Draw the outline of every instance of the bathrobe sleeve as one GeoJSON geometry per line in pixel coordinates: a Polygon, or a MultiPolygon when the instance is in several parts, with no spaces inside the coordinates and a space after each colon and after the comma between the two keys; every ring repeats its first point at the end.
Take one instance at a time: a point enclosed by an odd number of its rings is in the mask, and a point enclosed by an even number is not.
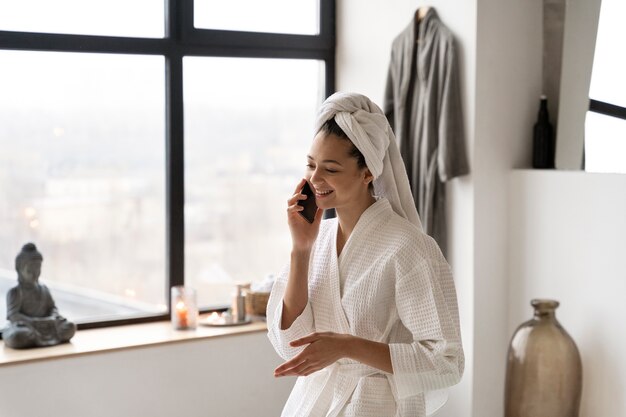
{"type": "Polygon", "coordinates": [[[279,276],[273,286],[268,303],[267,310],[268,337],[277,353],[285,360],[291,359],[303,350],[307,346],[303,346],[295,348],[290,346],[289,342],[310,334],[314,332],[314,323],[313,314],[310,302],[308,302],[304,310],[292,324],[288,329],[281,330],[281,325],[283,309],[283,298],[287,282],[289,270],[289,264],[279,276]]]}
{"type": "Polygon", "coordinates": [[[461,342],[456,296],[453,279],[448,264],[443,261],[424,260],[409,273],[399,278],[396,284],[396,299],[398,314],[403,324],[412,333],[413,343],[393,343],[389,345],[395,383],[399,400],[420,393],[449,387],[459,382],[464,369],[464,357],[461,342]]]}

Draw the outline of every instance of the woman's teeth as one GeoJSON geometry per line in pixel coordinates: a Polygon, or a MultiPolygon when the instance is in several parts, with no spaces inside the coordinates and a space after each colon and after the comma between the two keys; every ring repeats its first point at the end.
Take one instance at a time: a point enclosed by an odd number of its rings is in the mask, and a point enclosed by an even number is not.
{"type": "Polygon", "coordinates": [[[316,191],[316,195],[321,196],[325,196],[331,193],[333,191],[331,190],[327,191],[316,191]]]}

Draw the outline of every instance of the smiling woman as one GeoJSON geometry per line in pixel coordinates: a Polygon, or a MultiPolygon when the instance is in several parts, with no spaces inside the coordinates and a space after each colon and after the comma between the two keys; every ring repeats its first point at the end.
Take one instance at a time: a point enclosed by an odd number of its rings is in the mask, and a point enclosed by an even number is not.
{"type": "Polygon", "coordinates": [[[325,415],[352,417],[421,416],[431,414],[445,403],[445,389],[460,380],[464,366],[455,289],[450,268],[434,240],[423,232],[412,198],[404,166],[393,133],[382,111],[365,96],[351,93],[335,93],[323,104],[316,123],[316,135],[310,148],[306,173],[288,202],[287,219],[293,239],[290,262],[276,281],[267,308],[269,337],[276,351],[286,361],[275,369],[275,377],[297,376],[298,380],[283,410],[283,417],[325,415]],[[314,189],[318,212],[312,225],[299,215],[302,208],[297,202],[308,197],[298,191],[307,180],[314,189]],[[336,209],[337,218],[322,220],[322,209],[336,209]]]}

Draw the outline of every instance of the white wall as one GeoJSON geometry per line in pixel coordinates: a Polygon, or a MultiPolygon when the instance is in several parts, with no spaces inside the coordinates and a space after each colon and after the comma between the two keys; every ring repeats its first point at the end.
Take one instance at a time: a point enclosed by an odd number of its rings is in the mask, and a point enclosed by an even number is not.
{"type": "Polygon", "coordinates": [[[626,317],[626,196],[626,175],[608,174],[593,174],[569,171],[516,171],[511,176],[511,263],[510,267],[511,287],[511,301],[509,313],[509,331],[511,335],[519,324],[531,318],[533,312],[528,302],[533,298],[553,298],[561,302],[556,317],[576,342],[582,357],[583,369],[583,391],[580,417],[609,416],[626,416],[626,337],[624,321],[626,317]]]}
{"type": "Polygon", "coordinates": [[[472,416],[482,417],[503,415],[503,404],[506,351],[509,335],[507,325],[508,295],[508,213],[508,176],[511,168],[529,166],[533,123],[538,108],[542,76],[542,0],[503,1],[499,0],[478,0],[476,76],[476,120],[473,179],[474,189],[474,324],[474,388],[472,416]]]}
{"type": "Polygon", "coordinates": [[[295,379],[274,379],[272,370],[281,362],[269,343],[265,333],[261,332],[127,350],[17,365],[0,367],[0,416],[5,417],[139,417],[143,416],[160,417],[182,416],[189,417],[232,417],[247,416],[274,417],[279,416],[295,379]]]}

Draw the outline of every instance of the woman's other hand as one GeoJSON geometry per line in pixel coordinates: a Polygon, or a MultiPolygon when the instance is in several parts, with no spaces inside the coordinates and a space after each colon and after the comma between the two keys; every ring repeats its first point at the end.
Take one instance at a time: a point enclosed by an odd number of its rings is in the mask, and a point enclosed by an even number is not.
{"type": "Polygon", "coordinates": [[[346,334],[339,334],[331,332],[325,332],[321,333],[313,333],[305,337],[289,342],[292,347],[308,345],[302,352],[283,364],[276,368],[274,372],[274,377],[289,376],[305,376],[325,368],[331,365],[341,358],[347,357],[349,346],[354,337],[346,334]]]}
{"type": "Polygon", "coordinates": [[[317,209],[313,223],[309,223],[300,213],[304,208],[298,204],[298,201],[314,197],[308,197],[300,192],[306,181],[304,177],[299,183],[295,190],[293,195],[288,201],[288,206],[287,210],[288,216],[288,222],[292,238],[294,251],[307,251],[311,249],[317,237],[322,216],[323,209],[317,209]]]}

